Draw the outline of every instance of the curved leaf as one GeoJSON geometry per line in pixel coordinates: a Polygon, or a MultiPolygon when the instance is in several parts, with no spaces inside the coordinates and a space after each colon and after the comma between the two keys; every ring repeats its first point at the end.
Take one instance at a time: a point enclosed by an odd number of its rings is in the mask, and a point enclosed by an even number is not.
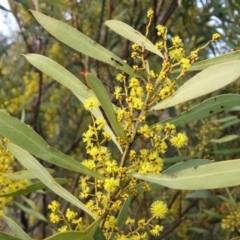
{"type": "Polygon", "coordinates": [[[139,75],[134,72],[133,69],[120,58],[113,53],[103,47],[82,33],[67,24],[47,16],[39,12],[31,10],[32,14],[41,25],[44,28],[52,35],[65,44],[74,49],[82,53],[95,59],[99,60],[115,67],[123,71],[132,76],[139,77],[139,75]]]}
{"type": "Polygon", "coordinates": [[[134,173],[130,175],[136,178],[151,182],[167,187],[175,189],[184,190],[212,189],[230,187],[240,185],[240,180],[239,176],[240,172],[240,159],[235,160],[230,160],[219,162],[212,163],[210,164],[204,165],[194,168],[187,169],[170,175],[164,174],[142,174],[134,173]]]}
{"type": "Polygon", "coordinates": [[[58,233],[50,237],[43,239],[46,240],[74,240],[78,239],[85,240],[92,240],[93,238],[93,236],[101,221],[101,218],[100,218],[97,220],[88,227],[86,231],[82,232],[78,231],[72,231],[60,233],[58,233]]]}
{"type": "Polygon", "coordinates": [[[195,168],[199,166],[212,163],[212,161],[205,159],[192,159],[194,160],[189,160],[184,162],[180,162],[168,168],[164,171],[163,170],[162,174],[170,174],[174,173],[190,168],[194,167],[195,168]]]}
{"type": "Polygon", "coordinates": [[[110,98],[106,89],[98,78],[93,75],[89,73],[85,74],[86,79],[89,85],[96,95],[113,129],[117,135],[118,136],[125,140],[126,140],[126,137],[124,132],[117,120],[116,116],[114,112],[110,98]]]}
{"type": "MultiPolygon", "coordinates": [[[[83,103],[87,98],[95,96],[95,95],[92,90],[88,88],[76,77],[71,73],[59,64],[52,60],[44,56],[36,54],[27,54],[29,55],[24,55],[29,62],[35,67],[41,71],[57,81],[72,91],[77,98],[83,103]]],[[[111,137],[113,141],[121,152],[122,152],[122,150],[118,142],[117,143],[116,137],[107,123],[104,129],[111,137]]],[[[92,113],[96,118],[99,117],[104,117],[99,109],[95,109],[92,113]]],[[[112,106],[116,108],[118,107],[114,106],[112,106]]]]}
{"type": "Polygon", "coordinates": [[[9,240],[23,240],[21,238],[15,237],[7,234],[3,232],[0,232],[0,239],[9,240]]]}
{"type": "Polygon", "coordinates": [[[233,61],[219,64],[206,69],[196,75],[185,83],[177,90],[175,94],[152,107],[150,110],[159,110],[171,107],[176,105],[187,101],[207,94],[222,88],[236,80],[240,77],[240,60],[235,60],[237,61],[233,61]]]}
{"type": "Polygon", "coordinates": [[[219,144],[235,140],[235,139],[239,138],[239,136],[235,134],[231,134],[233,135],[228,135],[218,139],[212,139],[209,141],[213,143],[217,143],[219,144]]]}
{"type": "Polygon", "coordinates": [[[201,61],[198,62],[193,64],[187,71],[198,71],[203,70],[209,67],[222,63],[230,61],[239,60],[240,60],[240,50],[229,53],[225,54],[224,54],[220,56],[205,60],[201,61]]]}
{"type": "Polygon", "coordinates": [[[105,21],[105,23],[108,27],[120,35],[129,40],[133,42],[138,44],[138,45],[142,46],[144,45],[147,50],[156,54],[162,58],[164,58],[163,54],[158,50],[152,42],[139,32],[127,24],[123,22],[115,20],[109,20],[105,21]]]}
{"type": "Polygon", "coordinates": [[[28,240],[33,240],[28,234],[23,231],[22,227],[21,227],[14,221],[10,218],[5,215],[3,215],[3,218],[6,222],[8,226],[13,232],[15,235],[21,239],[28,240]]]}
{"type": "Polygon", "coordinates": [[[40,163],[31,155],[28,152],[13,144],[8,142],[6,145],[9,150],[19,161],[23,166],[29,170],[42,182],[50,189],[58,195],[69,202],[78,207],[90,215],[94,218],[96,217],[93,214],[85,205],[69,192],[55,181],[52,177],[40,163]]]}
{"type": "Polygon", "coordinates": [[[160,122],[162,124],[164,124],[168,122],[177,125],[182,125],[198,120],[216,113],[220,112],[238,105],[240,105],[240,96],[237,94],[223,94],[225,95],[221,95],[214,97],[210,98],[195,106],[191,109],[190,110],[179,115],[179,116],[167,119],[160,122]]]}
{"type": "Polygon", "coordinates": [[[33,130],[28,126],[23,123],[17,119],[9,115],[2,111],[0,111],[0,134],[13,142],[30,153],[44,160],[53,164],[73,171],[82,173],[91,176],[103,179],[101,175],[91,170],[85,166],[70,157],[55,149],[51,147],[33,130]]]}

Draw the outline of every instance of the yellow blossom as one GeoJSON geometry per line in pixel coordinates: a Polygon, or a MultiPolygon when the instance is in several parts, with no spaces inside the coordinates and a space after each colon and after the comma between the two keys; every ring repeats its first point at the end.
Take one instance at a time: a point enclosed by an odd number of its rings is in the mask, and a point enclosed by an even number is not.
{"type": "Polygon", "coordinates": [[[182,39],[179,38],[179,36],[174,36],[176,37],[171,38],[171,40],[173,44],[174,47],[177,48],[184,46],[183,45],[182,39]]]}
{"type": "Polygon", "coordinates": [[[108,229],[112,228],[110,229],[114,229],[116,225],[117,221],[115,217],[113,216],[108,216],[104,224],[104,228],[108,229]]]}
{"type": "Polygon", "coordinates": [[[182,48],[178,48],[171,50],[169,53],[170,58],[173,60],[178,61],[182,59],[185,55],[184,49],[182,48]]]}
{"type": "Polygon", "coordinates": [[[176,136],[171,138],[170,141],[172,145],[178,148],[181,148],[186,145],[188,139],[186,135],[183,133],[178,133],[178,135],[176,136]]]}
{"type": "Polygon", "coordinates": [[[147,11],[147,18],[152,18],[154,13],[155,12],[151,9],[147,11]]]}
{"type": "Polygon", "coordinates": [[[114,93],[113,93],[116,99],[119,100],[121,97],[122,87],[116,86],[115,89],[114,93]]]}
{"type": "Polygon", "coordinates": [[[66,225],[64,226],[60,227],[62,228],[58,228],[58,232],[62,233],[68,231],[68,227],[66,225]]]}
{"type": "Polygon", "coordinates": [[[185,69],[188,69],[191,65],[190,60],[186,58],[182,58],[180,62],[181,63],[181,67],[185,69]]]}
{"type": "Polygon", "coordinates": [[[212,40],[213,41],[218,41],[220,39],[221,35],[217,33],[215,33],[214,35],[213,33],[212,40]]]}
{"type": "Polygon", "coordinates": [[[59,209],[60,205],[60,203],[54,200],[55,201],[50,202],[52,203],[48,205],[48,208],[53,212],[57,211],[59,209]]]}
{"type": "Polygon", "coordinates": [[[164,231],[163,230],[163,226],[157,225],[155,225],[153,229],[150,230],[150,233],[154,236],[159,236],[160,232],[164,231]]]}
{"type": "Polygon", "coordinates": [[[77,217],[77,213],[72,211],[72,210],[69,209],[71,208],[68,208],[65,214],[65,215],[67,219],[67,221],[70,221],[76,218],[77,217]]]}
{"type": "Polygon", "coordinates": [[[111,193],[115,191],[119,186],[120,182],[119,179],[114,179],[113,177],[111,178],[107,178],[105,179],[104,188],[105,190],[111,193]]]}
{"type": "Polygon", "coordinates": [[[99,102],[96,98],[92,97],[90,97],[86,99],[84,103],[84,108],[87,110],[89,110],[93,108],[93,107],[97,107],[101,105],[100,104],[99,102]]]}
{"type": "Polygon", "coordinates": [[[162,201],[156,200],[158,201],[153,202],[150,208],[150,210],[154,218],[158,219],[159,218],[161,219],[165,217],[168,211],[167,204],[162,201]]]}
{"type": "Polygon", "coordinates": [[[59,216],[56,214],[52,212],[50,215],[50,221],[53,223],[58,223],[60,220],[59,216]]]}
{"type": "Polygon", "coordinates": [[[162,25],[157,25],[156,27],[157,31],[157,35],[159,36],[163,36],[165,34],[166,30],[166,28],[162,25]]]}

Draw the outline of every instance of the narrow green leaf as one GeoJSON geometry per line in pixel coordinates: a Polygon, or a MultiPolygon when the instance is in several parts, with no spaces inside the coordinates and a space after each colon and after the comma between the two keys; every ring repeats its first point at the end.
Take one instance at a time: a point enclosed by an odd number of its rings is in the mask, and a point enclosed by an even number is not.
{"type": "Polygon", "coordinates": [[[221,125],[221,128],[224,129],[232,126],[240,123],[240,119],[234,119],[221,125]]]}
{"type": "Polygon", "coordinates": [[[126,219],[128,215],[128,211],[129,211],[132,198],[130,196],[124,203],[121,209],[121,210],[118,215],[117,220],[117,225],[119,229],[121,227],[123,223],[126,219]]]}
{"type": "Polygon", "coordinates": [[[5,240],[23,240],[23,239],[9,235],[3,232],[0,232],[0,239],[5,240]]]}
{"type": "Polygon", "coordinates": [[[214,218],[221,219],[225,216],[211,210],[205,209],[202,210],[202,211],[209,216],[214,218]]]}
{"type": "Polygon", "coordinates": [[[230,62],[222,63],[208,68],[199,73],[185,83],[177,90],[175,94],[157,104],[150,109],[151,111],[155,110],[159,110],[171,107],[189,100],[194,99],[207,94],[215,91],[222,88],[238,79],[240,75],[240,60],[236,60],[230,62]]]}
{"type": "MultiPolygon", "coordinates": [[[[2,174],[1,177],[15,180],[31,179],[35,178],[35,177],[31,172],[27,170],[24,170],[22,171],[11,173],[2,174]]],[[[49,173],[53,173],[55,171],[52,169],[46,169],[49,173]]]]}
{"type": "Polygon", "coordinates": [[[139,32],[127,24],[123,22],[115,20],[107,20],[105,23],[108,27],[120,35],[134,43],[136,43],[141,46],[145,45],[144,46],[147,50],[156,54],[162,58],[164,58],[163,54],[158,50],[152,42],[139,32]]]}
{"type": "Polygon", "coordinates": [[[231,160],[213,163],[205,165],[200,166],[196,168],[192,168],[181,171],[171,175],[165,174],[142,174],[134,173],[130,175],[136,178],[151,182],[167,187],[175,189],[184,190],[214,189],[219,188],[230,187],[240,185],[240,180],[239,176],[240,172],[240,159],[235,160],[231,160]]]}
{"type": "Polygon", "coordinates": [[[118,136],[125,140],[126,140],[126,137],[124,132],[117,120],[111,101],[106,89],[98,78],[93,75],[89,73],[85,74],[86,79],[89,85],[96,95],[113,129],[117,135],[118,136]]]}
{"type": "Polygon", "coordinates": [[[240,60],[240,50],[239,50],[237,51],[236,51],[229,53],[216,57],[209,59],[201,61],[200,61],[196,63],[187,70],[189,71],[198,71],[203,70],[209,67],[222,63],[236,60],[240,60]]]}
{"type": "Polygon", "coordinates": [[[190,168],[195,168],[199,166],[212,163],[212,161],[205,159],[192,159],[194,160],[189,160],[184,162],[180,162],[168,168],[164,171],[163,170],[162,174],[170,174],[174,173],[190,168]]]}
{"type": "Polygon", "coordinates": [[[139,75],[135,73],[131,67],[120,58],[113,53],[103,47],[82,33],[70,26],[64,23],[47,16],[39,12],[31,10],[32,14],[41,25],[44,28],[52,35],[56,38],[70,47],[82,53],[95,59],[99,60],[115,67],[125,72],[130,75],[135,77],[139,77],[139,75]]]}
{"type": "Polygon", "coordinates": [[[236,149],[231,149],[217,150],[211,152],[215,154],[228,155],[235,154],[240,152],[240,148],[234,148],[236,149]]]}
{"type": "Polygon", "coordinates": [[[33,240],[28,234],[24,232],[22,228],[14,221],[10,218],[5,215],[3,215],[3,218],[9,227],[16,236],[23,240],[23,239],[26,240],[33,240]]]}
{"type": "MultiPolygon", "coordinates": [[[[57,81],[72,91],[79,100],[83,103],[84,103],[86,99],[90,97],[94,97],[95,95],[92,90],[88,88],[77,78],[71,73],[63,67],[54,61],[46,57],[40,55],[34,54],[27,54],[29,55],[25,55],[26,59],[35,67],[41,71],[57,81]]],[[[111,137],[113,141],[121,152],[122,152],[122,150],[119,144],[116,139],[116,137],[107,123],[104,129],[111,137]]],[[[103,117],[103,116],[101,112],[97,107],[92,113],[96,118],[99,117],[103,117]]],[[[112,107],[116,108],[118,107],[114,106],[112,107]]]]}
{"type": "Polygon", "coordinates": [[[41,181],[50,189],[58,195],[69,202],[78,207],[90,215],[94,218],[95,218],[93,214],[85,205],[69,192],[55,181],[52,177],[40,163],[31,155],[23,149],[11,143],[6,143],[6,145],[9,150],[19,161],[25,168],[33,172],[37,178],[41,181]]]}
{"type": "Polygon", "coordinates": [[[82,232],[78,231],[72,231],[60,233],[58,233],[50,237],[43,239],[46,240],[75,240],[79,239],[84,240],[92,240],[93,238],[93,236],[101,221],[101,218],[100,218],[97,220],[87,228],[87,230],[82,232]]]}
{"type": "Polygon", "coordinates": [[[104,178],[101,175],[91,170],[77,161],[57,150],[51,147],[33,130],[28,126],[23,123],[17,119],[9,115],[2,111],[0,111],[0,134],[13,142],[30,153],[44,160],[53,164],[73,171],[82,173],[91,176],[102,179],[104,178]]]}
{"type": "MultiPolygon", "coordinates": [[[[131,197],[129,197],[124,203],[118,215],[117,220],[117,227],[120,229],[123,223],[126,219],[128,215],[128,212],[130,207],[131,201],[131,197]]],[[[116,239],[116,233],[113,232],[110,238],[112,240],[116,239]]]]}
{"type": "Polygon", "coordinates": [[[221,95],[214,97],[210,98],[195,106],[191,109],[183,113],[176,117],[165,119],[159,123],[164,124],[168,122],[180,126],[178,125],[183,125],[209,116],[220,112],[238,105],[240,105],[240,96],[237,94],[223,94],[225,95],[221,95]]]}
{"type": "MultiPolygon", "coordinates": [[[[24,195],[34,192],[44,189],[48,188],[41,182],[37,182],[35,183],[34,183],[28,186],[24,189],[19,190],[14,192],[9,193],[0,195],[0,197],[6,197],[10,196],[14,197],[15,196],[24,195]]],[[[54,182],[55,180],[58,184],[62,185],[67,183],[69,181],[66,179],[58,178],[54,178],[54,182]]],[[[36,177],[37,176],[33,177],[36,178],[36,177]]]]}
{"type": "Polygon", "coordinates": [[[213,143],[217,143],[219,144],[224,143],[235,140],[235,139],[239,138],[239,136],[235,134],[231,134],[233,135],[228,135],[218,139],[212,139],[209,141],[213,143]]]}
{"type": "Polygon", "coordinates": [[[31,208],[25,206],[19,203],[15,202],[15,205],[20,209],[26,213],[30,216],[32,216],[40,220],[47,222],[47,220],[42,214],[35,210],[31,208]]]}
{"type": "Polygon", "coordinates": [[[224,123],[232,120],[237,119],[237,116],[229,116],[227,117],[222,118],[214,120],[212,121],[215,123],[224,123]]]}

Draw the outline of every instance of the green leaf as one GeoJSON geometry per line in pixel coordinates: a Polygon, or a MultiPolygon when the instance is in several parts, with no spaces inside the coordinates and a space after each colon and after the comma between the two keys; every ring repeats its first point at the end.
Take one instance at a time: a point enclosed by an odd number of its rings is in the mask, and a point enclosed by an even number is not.
{"type": "Polygon", "coordinates": [[[75,240],[79,239],[84,240],[92,240],[93,238],[93,236],[101,221],[101,218],[100,218],[97,220],[87,228],[88,229],[82,232],[78,231],[72,231],[60,233],[58,233],[50,237],[43,239],[46,240],[75,240]]]}
{"type": "Polygon", "coordinates": [[[213,163],[205,165],[200,166],[196,168],[192,168],[181,171],[171,175],[165,174],[141,174],[135,173],[129,174],[136,178],[151,182],[167,187],[175,189],[184,190],[214,189],[219,188],[230,187],[240,185],[240,180],[239,176],[240,172],[240,159],[235,160],[231,160],[213,163]]]}
{"type": "MultiPolygon", "coordinates": [[[[1,177],[15,180],[31,179],[35,178],[35,177],[31,172],[27,170],[24,170],[22,171],[11,173],[2,174],[1,177]]],[[[49,173],[53,173],[55,171],[52,169],[46,169],[49,173]]]]}
{"type": "MultiPolygon", "coordinates": [[[[0,197],[5,197],[10,196],[14,197],[15,196],[24,195],[41,190],[47,188],[42,182],[37,182],[35,183],[34,183],[28,186],[24,189],[19,190],[14,192],[9,193],[0,195],[0,197]]],[[[69,181],[66,179],[58,178],[54,178],[54,181],[61,185],[65,184],[69,181]]],[[[35,177],[36,179],[36,176],[35,177]]]]}
{"type": "Polygon", "coordinates": [[[209,216],[213,218],[221,219],[225,216],[218,213],[211,210],[205,209],[202,210],[202,211],[209,216]]]}
{"type": "Polygon", "coordinates": [[[222,125],[221,126],[222,129],[224,129],[232,126],[240,123],[240,119],[234,119],[230,121],[225,123],[222,125]]]}
{"type": "Polygon", "coordinates": [[[15,235],[21,239],[28,240],[33,240],[28,234],[24,232],[22,228],[14,221],[10,218],[5,215],[3,215],[3,219],[4,219],[8,226],[12,231],[15,235]]]}
{"type": "MultiPolygon", "coordinates": [[[[118,215],[117,220],[117,225],[118,229],[121,229],[121,227],[123,223],[126,219],[128,215],[128,211],[130,207],[131,201],[131,197],[129,197],[124,203],[118,215]]],[[[110,238],[112,240],[116,239],[116,233],[113,232],[110,238]]]]}
{"type": "Polygon", "coordinates": [[[223,123],[233,120],[237,119],[237,116],[229,116],[227,117],[222,118],[214,120],[212,121],[215,123],[223,123]]]}
{"type": "Polygon", "coordinates": [[[96,95],[113,129],[117,135],[118,136],[125,140],[126,140],[126,137],[124,132],[117,120],[115,113],[113,109],[111,101],[107,91],[106,90],[102,83],[98,78],[93,75],[89,73],[85,74],[86,79],[89,85],[96,95]]]}
{"type": "Polygon", "coordinates": [[[108,20],[106,21],[105,22],[105,26],[106,25],[111,29],[120,35],[134,43],[136,43],[141,46],[145,45],[144,46],[147,50],[156,54],[162,58],[164,58],[163,54],[158,50],[152,42],[139,32],[127,24],[123,22],[115,20],[108,20]]]}
{"type": "Polygon", "coordinates": [[[211,152],[215,154],[228,155],[235,154],[240,152],[240,148],[234,148],[236,149],[231,149],[217,150],[211,152]]]}
{"type": "MultiPolygon", "coordinates": [[[[41,71],[57,81],[72,91],[79,100],[83,103],[84,103],[86,99],[90,97],[94,97],[95,95],[92,90],[88,88],[77,78],[71,73],[63,67],[54,61],[46,57],[40,55],[34,54],[27,54],[29,55],[25,55],[26,59],[35,67],[41,71]]],[[[116,137],[107,123],[104,129],[111,137],[113,141],[121,152],[122,152],[122,150],[119,144],[116,139],[116,137]]],[[[100,110],[101,109],[96,108],[92,113],[95,117],[95,118],[99,117],[103,117],[104,118],[100,110]]],[[[114,106],[112,106],[116,108],[118,107],[114,106]]]]}
{"type": "Polygon", "coordinates": [[[30,171],[41,181],[50,189],[58,195],[69,202],[78,207],[90,215],[94,218],[93,214],[85,205],[69,192],[55,181],[52,177],[40,163],[31,155],[23,149],[13,144],[8,142],[6,145],[9,150],[19,161],[24,167],[30,171]]]}
{"type": "Polygon", "coordinates": [[[198,190],[193,192],[187,193],[188,194],[184,197],[187,199],[211,199],[212,197],[212,196],[209,190],[198,190]]]}
{"type": "Polygon", "coordinates": [[[164,174],[170,174],[174,173],[190,168],[195,168],[199,166],[212,163],[212,161],[205,159],[192,159],[194,160],[189,160],[184,162],[180,162],[170,167],[161,173],[164,174]]]}
{"type": "Polygon", "coordinates": [[[73,171],[82,173],[91,176],[102,179],[104,178],[101,175],[91,170],[77,161],[50,146],[33,130],[28,126],[23,123],[17,119],[9,115],[2,111],[0,111],[0,134],[7,138],[19,146],[37,157],[42,159],[53,164],[73,171]]]}
{"type": "Polygon", "coordinates": [[[3,232],[0,232],[0,239],[7,240],[23,240],[20,238],[18,238],[7,234],[3,232]]]}
{"type": "Polygon", "coordinates": [[[31,208],[29,208],[19,203],[15,202],[15,205],[20,209],[26,213],[30,216],[32,216],[43,221],[47,222],[47,220],[42,214],[35,210],[31,208]]]}
{"type": "Polygon", "coordinates": [[[189,71],[198,71],[203,70],[209,67],[222,63],[236,60],[240,60],[240,50],[239,50],[237,51],[236,51],[229,53],[216,57],[209,59],[201,61],[198,62],[192,65],[188,70],[189,71]]]}
{"type": "Polygon", "coordinates": [[[237,94],[223,94],[225,95],[221,95],[214,97],[210,98],[195,106],[191,109],[183,113],[176,117],[165,119],[159,123],[164,124],[168,122],[177,125],[177,126],[186,124],[209,116],[213,114],[215,114],[232,107],[240,104],[240,96],[237,94]]]}
{"type": "Polygon", "coordinates": [[[74,49],[82,53],[95,59],[99,60],[115,67],[125,72],[130,75],[136,77],[140,76],[134,72],[133,69],[120,58],[113,53],[103,47],[82,33],[70,26],[64,23],[47,16],[39,12],[31,10],[32,14],[41,25],[44,28],[52,35],[65,44],[74,49]]]}
{"type": "Polygon", "coordinates": [[[222,88],[238,79],[240,75],[240,60],[235,60],[237,61],[233,61],[219,64],[206,69],[196,75],[185,83],[170,97],[162,101],[151,108],[150,111],[163,109],[168,108],[187,101],[207,94],[215,91],[222,88]]]}
{"type": "Polygon", "coordinates": [[[235,139],[239,138],[239,136],[235,134],[231,134],[233,135],[228,135],[218,139],[211,139],[210,142],[215,143],[219,143],[219,144],[235,140],[235,139]]]}

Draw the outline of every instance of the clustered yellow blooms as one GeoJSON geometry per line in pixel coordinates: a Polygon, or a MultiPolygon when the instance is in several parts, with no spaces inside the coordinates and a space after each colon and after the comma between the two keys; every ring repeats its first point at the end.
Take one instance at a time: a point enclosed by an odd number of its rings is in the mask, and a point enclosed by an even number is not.
{"type": "Polygon", "coordinates": [[[231,231],[238,230],[236,231],[240,232],[240,227],[239,229],[240,223],[240,209],[238,205],[238,208],[234,210],[230,211],[230,212],[226,217],[222,219],[221,223],[221,227],[224,229],[227,229],[231,231]]]}
{"type": "MultiPolygon", "coordinates": [[[[107,146],[108,142],[112,139],[107,130],[107,121],[103,118],[94,118],[92,115],[93,122],[82,135],[83,141],[86,145],[86,149],[87,157],[81,162],[87,167],[105,177],[105,180],[95,179],[88,176],[81,176],[79,180],[79,189],[80,187],[79,199],[86,199],[86,206],[97,217],[102,217],[103,221],[101,226],[107,239],[111,239],[114,233],[117,240],[123,240],[127,239],[136,240],[140,240],[148,239],[149,233],[154,236],[159,236],[164,227],[155,220],[165,218],[168,211],[167,204],[159,200],[153,202],[149,209],[151,214],[145,219],[135,219],[128,217],[123,227],[127,232],[121,231],[117,225],[117,220],[118,214],[126,200],[132,196],[136,197],[139,193],[135,187],[142,181],[130,177],[129,173],[136,172],[143,174],[152,173],[156,174],[161,173],[163,166],[163,161],[162,157],[167,150],[169,144],[177,148],[183,148],[187,143],[188,139],[185,133],[177,132],[175,125],[168,123],[164,125],[158,124],[150,126],[146,120],[150,107],[167,98],[175,93],[178,79],[184,75],[186,71],[198,58],[198,52],[209,44],[213,39],[206,45],[197,49],[187,56],[183,47],[183,42],[178,36],[171,38],[171,46],[168,48],[167,28],[160,25],[156,27],[158,36],[160,37],[156,44],[156,48],[161,51],[164,57],[161,70],[157,72],[149,68],[144,57],[145,48],[135,43],[132,46],[133,51],[130,57],[141,63],[137,65],[133,65],[133,69],[136,73],[140,70],[146,72],[146,79],[134,77],[128,77],[123,71],[116,76],[119,86],[115,87],[113,95],[119,107],[115,107],[117,120],[124,131],[126,136],[125,140],[117,137],[118,142],[121,147],[123,152],[120,159],[115,159],[107,146]],[[181,68],[180,74],[176,78],[172,79],[171,74],[174,68],[181,68]],[[144,147],[139,147],[137,144],[139,139],[144,140],[144,147]]],[[[50,219],[54,224],[64,220],[65,224],[59,231],[65,231],[71,229],[73,219],[77,218],[77,214],[73,213],[70,219],[59,210],[59,205],[54,202],[49,207],[51,210],[50,219]]],[[[89,97],[84,103],[84,108],[91,112],[100,105],[98,99],[94,97],[89,97]]],[[[149,10],[147,14],[149,21],[146,31],[146,37],[153,15],[153,11],[149,10]]],[[[150,185],[143,183],[142,191],[151,191],[150,185]]]]}
{"type": "Polygon", "coordinates": [[[72,211],[69,207],[63,215],[62,211],[60,209],[60,203],[54,200],[48,206],[51,212],[49,217],[51,222],[54,223],[60,223],[63,225],[57,230],[60,232],[73,231],[80,231],[84,230],[85,226],[83,222],[83,221],[82,217],[79,217],[77,212],[72,211]]]}
{"type": "MultiPolygon", "coordinates": [[[[7,148],[4,145],[5,140],[0,139],[0,195],[8,194],[25,188],[28,186],[29,182],[28,180],[14,180],[10,178],[8,178],[8,173],[9,175],[13,173],[12,167],[11,165],[13,164],[14,158],[7,148]]],[[[13,200],[13,197],[9,196],[5,196],[7,197],[1,197],[0,200],[0,209],[1,209],[8,203],[13,200]]]]}

